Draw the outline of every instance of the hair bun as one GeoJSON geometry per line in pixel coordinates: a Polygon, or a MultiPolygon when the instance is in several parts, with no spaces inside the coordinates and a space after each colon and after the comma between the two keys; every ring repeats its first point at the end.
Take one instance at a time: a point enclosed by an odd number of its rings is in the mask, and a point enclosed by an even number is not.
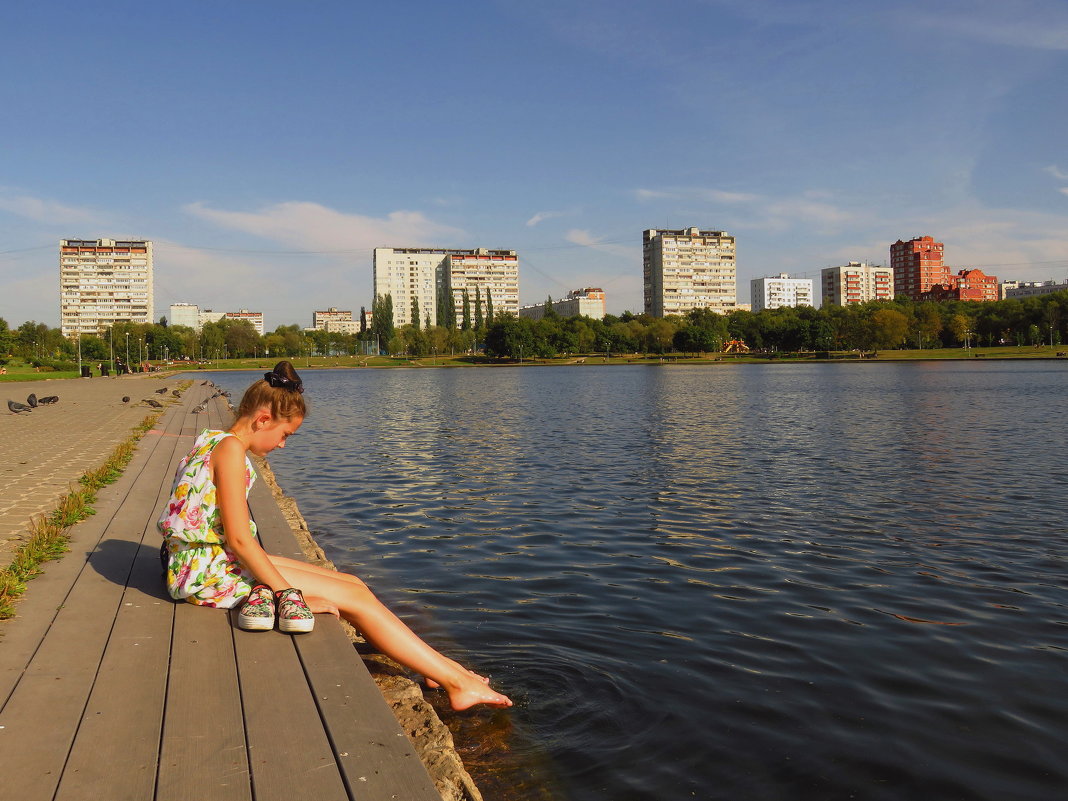
{"type": "Polygon", "coordinates": [[[276,372],[272,371],[264,374],[264,379],[271,387],[287,389],[301,393],[304,391],[302,382],[299,378],[295,380],[287,377],[276,372]]]}

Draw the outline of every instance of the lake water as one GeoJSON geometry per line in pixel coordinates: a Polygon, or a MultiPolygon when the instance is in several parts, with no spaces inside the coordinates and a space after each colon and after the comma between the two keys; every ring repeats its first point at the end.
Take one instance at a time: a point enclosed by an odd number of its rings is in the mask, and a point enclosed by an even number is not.
{"type": "MultiPolygon", "coordinates": [[[[491,677],[518,702],[514,710],[451,716],[449,724],[480,745],[466,754],[487,798],[583,801],[646,799],[1058,799],[1068,794],[1068,536],[1068,473],[1064,443],[1068,365],[1055,362],[934,362],[831,365],[611,366],[307,371],[304,376],[312,411],[298,435],[270,460],[286,492],[295,496],[317,539],[340,568],[358,573],[429,642],[491,677]]],[[[212,380],[239,393],[256,374],[212,373],[212,380]]]]}

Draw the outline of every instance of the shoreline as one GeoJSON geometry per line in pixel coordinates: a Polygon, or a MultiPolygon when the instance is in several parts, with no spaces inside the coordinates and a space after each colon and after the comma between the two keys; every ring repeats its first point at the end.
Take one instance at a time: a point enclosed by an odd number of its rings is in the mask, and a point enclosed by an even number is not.
{"type": "MultiPolygon", "coordinates": [[[[347,621],[339,620],[341,626],[361,657],[405,733],[414,745],[436,788],[444,801],[483,801],[483,797],[459,756],[451,731],[442,721],[433,707],[424,697],[421,687],[407,676],[403,668],[387,656],[369,650],[364,639],[347,621]]],[[[294,497],[286,495],[265,458],[252,456],[257,472],[266,483],[306,558],[312,563],[333,570],[337,569],[313,538],[294,497]]]]}

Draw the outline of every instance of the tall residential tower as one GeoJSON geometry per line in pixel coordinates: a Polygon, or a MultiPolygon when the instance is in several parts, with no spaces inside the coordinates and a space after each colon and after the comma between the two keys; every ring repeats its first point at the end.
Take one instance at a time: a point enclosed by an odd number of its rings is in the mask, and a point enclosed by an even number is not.
{"type": "Polygon", "coordinates": [[[60,314],[62,335],[69,337],[81,334],[95,334],[119,321],[153,323],[153,265],[152,242],[147,240],[115,240],[107,239],[89,240],[65,239],[60,241],[60,314]]]}
{"type": "Polygon", "coordinates": [[[943,259],[944,243],[934,241],[932,236],[922,236],[906,241],[899,240],[890,246],[890,266],[893,271],[895,296],[904,295],[915,301],[920,300],[920,296],[936,285],[948,285],[950,276],[948,267],[944,265],[943,259]]]}
{"type": "Polygon", "coordinates": [[[398,326],[416,323],[422,327],[428,315],[431,325],[438,325],[437,314],[439,294],[448,292],[452,294],[457,311],[461,310],[463,293],[467,291],[470,302],[474,304],[477,290],[485,312],[487,296],[491,297],[494,313],[505,312],[517,315],[519,306],[519,272],[517,252],[512,250],[416,248],[375,248],[373,258],[374,297],[392,296],[394,324],[398,326]],[[417,304],[420,320],[413,320],[412,310],[417,304]]]}
{"type": "Polygon", "coordinates": [[[723,314],[737,308],[735,238],[724,231],[702,230],[695,227],[678,230],[645,230],[643,237],[644,310],[652,316],[681,315],[693,309],[709,309],[723,314]]]}

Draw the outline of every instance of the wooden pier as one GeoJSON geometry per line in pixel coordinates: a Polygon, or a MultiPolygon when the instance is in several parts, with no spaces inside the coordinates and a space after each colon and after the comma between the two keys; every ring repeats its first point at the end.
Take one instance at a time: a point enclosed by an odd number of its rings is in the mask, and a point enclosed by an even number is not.
{"type": "MultiPolygon", "coordinates": [[[[172,601],[163,588],[156,521],[167,498],[175,467],[203,427],[226,427],[230,418],[218,399],[210,402],[207,414],[193,415],[190,410],[210,394],[198,381],[143,439],[120,481],[98,493],[97,513],[72,529],[71,552],[32,581],[15,619],[0,626],[0,801],[302,801],[380,801],[440,801],[432,781],[349,640],[333,618],[318,614],[314,633],[294,636],[273,632],[243,632],[236,627],[236,613],[172,601]]],[[[304,558],[268,487],[260,479],[248,499],[264,545],[269,552],[304,558]]]]}

